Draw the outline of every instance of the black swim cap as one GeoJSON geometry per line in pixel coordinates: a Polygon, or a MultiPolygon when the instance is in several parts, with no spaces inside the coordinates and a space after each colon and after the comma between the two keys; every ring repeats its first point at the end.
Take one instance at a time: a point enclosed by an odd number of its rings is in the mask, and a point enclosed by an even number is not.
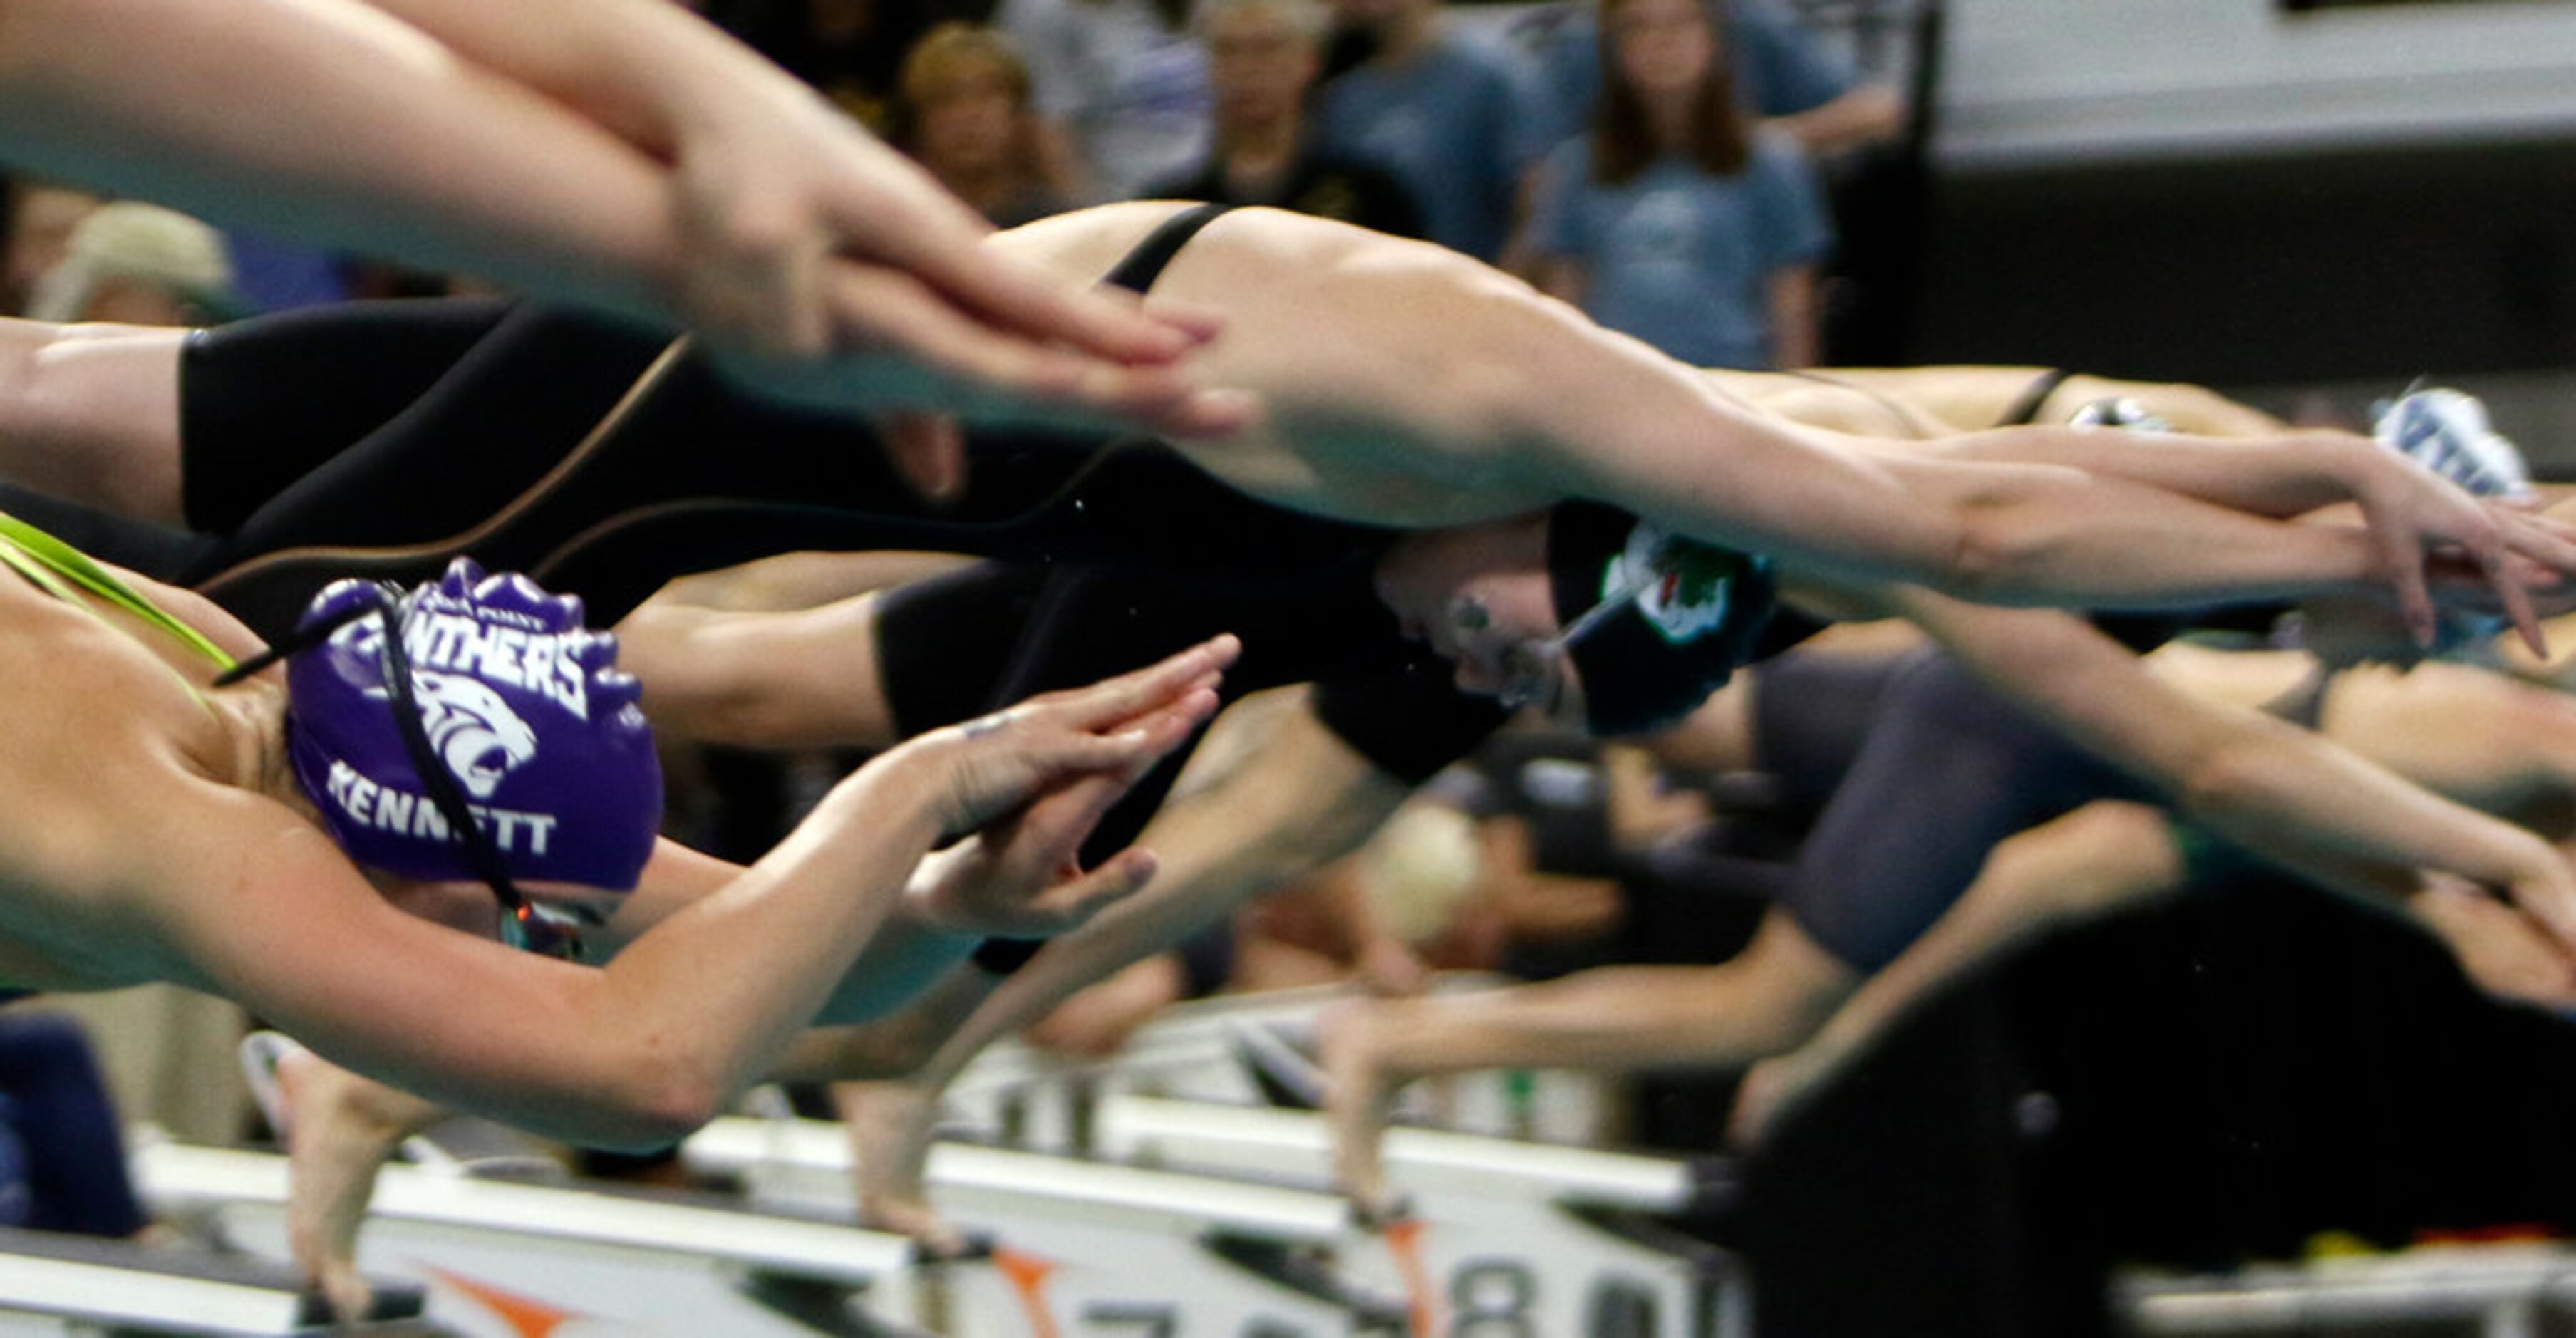
{"type": "Polygon", "coordinates": [[[1605,599],[1624,595],[1622,607],[1604,617],[1567,649],[1584,687],[1587,729],[1602,736],[1638,733],[1672,724],[1700,706],[1745,661],[1775,605],[1776,585],[1769,561],[1674,535],[1619,509],[1589,502],[1567,502],[1554,507],[1548,518],[1547,558],[1554,606],[1560,626],[1568,626],[1605,599]]]}

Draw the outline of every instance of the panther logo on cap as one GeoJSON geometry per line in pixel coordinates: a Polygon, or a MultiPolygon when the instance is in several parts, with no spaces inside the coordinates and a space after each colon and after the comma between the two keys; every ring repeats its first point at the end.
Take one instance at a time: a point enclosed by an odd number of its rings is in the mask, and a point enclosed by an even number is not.
{"type": "MultiPolygon", "coordinates": [[[[427,735],[444,762],[473,798],[488,801],[508,774],[536,757],[536,732],[489,686],[466,675],[414,670],[413,681],[427,735]]],[[[374,688],[367,695],[382,699],[390,696],[386,689],[374,688]]]]}

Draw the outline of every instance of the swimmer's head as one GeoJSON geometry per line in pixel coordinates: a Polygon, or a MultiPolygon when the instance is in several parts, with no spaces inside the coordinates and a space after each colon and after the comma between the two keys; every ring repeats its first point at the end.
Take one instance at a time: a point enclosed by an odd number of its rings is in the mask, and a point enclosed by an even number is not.
{"type": "Polygon", "coordinates": [[[515,912],[521,884],[630,891],[653,848],[661,814],[663,781],[634,678],[615,669],[615,638],[584,629],[579,600],[552,596],[521,575],[488,575],[461,558],[439,580],[400,594],[364,581],[339,581],[316,596],[287,644],[310,643],[288,652],[287,750],[294,774],[332,837],[361,865],[409,879],[487,882],[515,912]]]}
{"type": "Polygon", "coordinates": [[[1379,566],[1377,589],[1408,630],[1454,663],[1461,688],[1548,713],[1600,735],[1635,733],[1670,724],[1698,707],[1748,654],[1774,603],[1768,563],[1666,534],[1624,512],[1590,503],[1566,503],[1544,513],[1492,525],[1415,535],[1379,566]]]}

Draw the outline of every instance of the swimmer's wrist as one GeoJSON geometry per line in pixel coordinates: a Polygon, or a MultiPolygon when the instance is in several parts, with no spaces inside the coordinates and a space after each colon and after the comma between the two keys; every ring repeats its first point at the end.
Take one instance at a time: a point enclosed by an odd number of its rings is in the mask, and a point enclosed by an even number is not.
{"type": "Polygon", "coordinates": [[[871,761],[833,787],[818,806],[814,817],[832,822],[840,828],[870,833],[872,838],[916,846],[926,853],[947,839],[939,786],[922,772],[921,764],[932,759],[919,758],[899,746],[871,761]]]}

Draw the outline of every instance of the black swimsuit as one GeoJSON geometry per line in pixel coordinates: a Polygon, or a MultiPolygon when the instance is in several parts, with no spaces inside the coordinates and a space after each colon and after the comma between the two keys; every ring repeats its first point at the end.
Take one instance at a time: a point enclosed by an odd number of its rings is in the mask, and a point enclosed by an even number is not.
{"type": "MultiPolygon", "coordinates": [[[[1246,655],[1226,681],[1229,696],[1283,683],[1315,682],[1323,721],[1389,774],[1418,781],[1468,751],[1506,717],[1494,703],[1457,692],[1445,664],[1404,636],[1369,584],[1371,568],[1393,532],[1290,511],[1243,496],[1164,447],[1091,433],[973,432],[967,494],[948,506],[925,505],[890,471],[865,429],[850,418],[784,409],[741,393],[660,336],[578,313],[490,302],[414,302],[352,307],[222,326],[191,339],[182,367],[184,474],[190,522],[224,537],[187,575],[264,634],[276,636],[325,582],[350,573],[425,580],[456,550],[584,596],[595,623],[612,623],[673,576],[794,549],[932,549],[1007,559],[886,596],[878,628],[887,695],[907,732],[966,718],[1024,694],[1094,680],[1227,630],[1245,637],[1246,655]]],[[[1142,291],[1222,206],[1178,212],[1138,242],[1108,279],[1142,291]]],[[[1103,847],[1131,837],[1169,782],[1151,778],[1101,831],[1103,847]]]]}

